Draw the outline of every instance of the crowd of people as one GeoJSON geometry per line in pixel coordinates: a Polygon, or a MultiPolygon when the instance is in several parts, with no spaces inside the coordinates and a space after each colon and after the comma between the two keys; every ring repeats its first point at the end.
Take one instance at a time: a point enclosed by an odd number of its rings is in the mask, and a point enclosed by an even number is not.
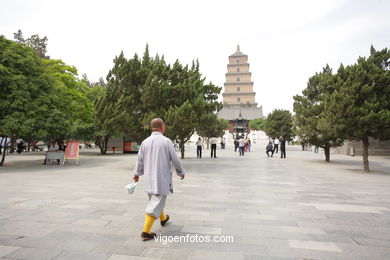
{"type": "MultiPolygon", "coordinates": [[[[33,151],[42,151],[44,147],[40,147],[36,141],[32,141],[29,145],[23,139],[19,138],[15,140],[15,149],[17,153],[17,154],[21,154],[23,152],[29,151],[30,148],[33,151]]],[[[52,141],[48,147],[48,149],[45,155],[45,158],[43,162],[44,166],[47,162],[47,153],[50,152],[65,152],[66,146],[63,141],[58,144],[56,141],[52,141]]],[[[5,138],[6,137],[0,137],[0,155],[1,153],[6,151],[8,153],[11,148],[12,145],[11,140],[9,137],[5,138]]],[[[60,160],[57,160],[57,164],[60,164],[60,160]]]]}
{"type": "MultiPolygon", "coordinates": [[[[241,137],[243,138],[238,137],[238,138],[234,140],[234,150],[235,152],[239,151],[239,156],[244,156],[245,153],[251,151],[251,140],[248,138],[241,137]]],[[[210,154],[211,158],[217,158],[216,153],[217,148],[218,140],[219,139],[214,136],[208,139],[210,146],[211,153],[210,154]]],[[[202,153],[204,146],[204,141],[202,137],[198,137],[198,139],[196,142],[196,150],[197,158],[202,158],[202,153]]],[[[219,142],[222,150],[226,148],[226,138],[222,137],[219,142]]]]}
{"type": "MultiPolygon", "coordinates": [[[[19,155],[20,154],[24,151],[27,151],[28,147],[26,142],[23,139],[19,138],[15,140],[16,146],[16,151],[19,155]]],[[[11,147],[11,139],[8,137],[0,137],[0,154],[2,153],[3,149],[4,148],[5,148],[4,150],[10,149],[11,147]]]]}
{"type": "Polygon", "coordinates": [[[266,153],[268,157],[272,157],[273,157],[274,153],[278,153],[279,147],[280,144],[280,149],[281,157],[279,158],[286,158],[286,141],[283,137],[283,136],[278,137],[280,138],[276,138],[269,140],[269,142],[266,147],[266,153]],[[271,152],[271,156],[270,155],[271,152]]]}
{"type": "MultiPolygon", "coordinates": [[[[273,157],[274,154],[278,154],[280,150],[280,158],[286,158],[286,139],[282,136],[280,136],[269,140],[268,144],[266,146],[266,153],[268,157],[273,157]]],[[[234,152],[238,152],[239,156],[244,156],[246,153],[251,151],[251,139],[247,137],[243,136],[237,136],[234,140],[234,152]]],[[[215,136],[208,139],[210,146],[211,153],[210,154],[211,158],[217,158],[216,153],[218,140],[215,136]]],[[[202,158],[202,153],[204,146],[204,142],[202,137],[198,137],[198,139],[196,142],[196,150],[197,158],[202,158]]],[[[225,149],[226,145],[226,138],[220,138],[221,149],[225,149]]]]}

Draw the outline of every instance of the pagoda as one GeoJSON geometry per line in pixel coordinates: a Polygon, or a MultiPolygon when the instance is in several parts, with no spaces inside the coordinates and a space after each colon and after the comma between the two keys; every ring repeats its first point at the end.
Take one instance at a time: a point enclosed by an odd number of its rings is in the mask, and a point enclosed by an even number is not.
{"type": "Polygon", "coordinates": [[[253,90],[254,83],[251,79],[251,73],[249,70],[248,56],[240,51],[240,46],[238,45],[235,53],[229,56],[229,64],[227,65],[226,82],[224,83],[223,102],[223,109],[218,113],[218,117],[229,121],[229,132],[240,132],[244,133],[249,132],[249,126],[248,128],[249,121],[258,118],[263,118],[262,106],[259,107],[255,100],[256,93],[253,90]]]}

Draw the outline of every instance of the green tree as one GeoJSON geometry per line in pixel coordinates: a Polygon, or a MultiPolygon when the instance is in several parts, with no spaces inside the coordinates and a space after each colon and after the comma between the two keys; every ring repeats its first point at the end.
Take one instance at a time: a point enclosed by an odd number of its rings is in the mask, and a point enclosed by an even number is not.
{"type": "MultiPolygon", "coordinates": [[[[51,82],[40,59],[32,49],[8,40],[4,37],[0,35],[0,132],[2,136],[14,139],[21,137],[30,136],[37,133],[41,117],[41,104],[47,98],[51,88],[51,82]]],[[[4,152],[0,165],[3,165],[5,157],[4,152]]]]}
{"type": "Polygon", "coordinates": [[[47,59],[42,61],[52,82],[53,86],[45,103],[40,105],[47,110],[41,112],[45,117],[43,126],[41,128],[45,130],[47,140],[56,140],[59,142],[68,138],[82,139],[90,130],[93,126],[93,121],[94,109],[92,101],[88,97],[90,90],[81,80],[77,78],[77,69],[64,63],[60,60],[51,60],[47,59]]]}
{"type": "MultiPolygon", "coordinates": [[[[122,52],[114,61],[114,66],[110,71],[107,77],[108,84],[106,92],[111,92],[112,98],[110,102],[114,102],[115,104],[112,108],[112,123],[115,128],[115,132],[131,137],[139,143],[149,135],[149,122],[144,122],[145,116],[145,108],[142,101],[142,95],[145,90],[147,82],[151,76],[151,61],[146,48],[145,55],[141,61],[136,54],[132,59],[127,60],[122,52]]],[[[153,99],[149,99],[147,103],[154,103],[153,99]]],[[[106,105],[111,105],[111,103],[107,103],[106,105]]]]}
{"type": "Polygon", "coordinates": [[[249,128],[253,128],[252,129],[264,131],[265,129],[266,119],[264,118],[256,118],[258,119],[254,119],[249,122],[249,128]]]}
{"type": "Polygon", "coordinates": [[[0,88],[0,133],[13,139],[22,138],[29,143],[33,140],[41,139],[62,141],[66,138],[75,138],[85,135],[93,124],[93,108],[92,103],[88,98],[89,89],[77,78],[77,71],[74,67],[69,66],[58,60],[41,59],[34,50],[29,47],[8,40],[0,36],[0,88]]]}
{"type": "Polygon", "coordinates": [[[228,127],[228,121],[227,121],[223,119],[218,119],[216,115],[217,114],[205,114],[205,115],[201,117],[201,122],[196,129],[196,131],[198,135],[203,137],[210,138],[214,136],[217,137],[221,137],[224,135],[225,131],[228,127]]]}
{"type": "Polygon", "coordinates": [[[199,73],[199,62],[193,62],[191,67],[182,65],[178,60],[172,65],[167,64],[162,56],[157,55],[153,58],[149,54],[149,49],[147,45],[142,59],[136,55],[131,59],[127,60],[122,52],[114,61],[114,66],[110,71],[107,77],[107,87],[106,92],[110,91],[115,98],[109,100],[101,106],[111,106],[111,121],[116,133],[121,133],[134,139],[139,142],[143,140],[150,134],[149,123],[152,118],[159,117],[165,120],[167,125],[167,135],[171,138],[178,141],[182,149],[182,157],[184,157],[184,144],[202,122],[201,117],[207,114],[213,114],[221,108],[221,104],[217,101],[221,88],[216,86],[211,83],[205,84],[205,78],[199,73]]]}
{"type": "Polygon", "coordinates": [[[29,47],[36,51],[36,52],[40,58],[44,59],[48,59],[51,57],[47,56],[46,57],[47,49],[47,43],[48,39],[46,36],[42,38],[38,35],[37,34],[31,35],[29,39],[24,39],[22,31],[19,29],[17,33],[14,33],[14,38],[17,42],[21,44],[29,47]]]}
{"type": "MultiPolygon", "coordinates": [[[[165,115],[168,126],[174,117],[176,122],[182,124],[182,126],[170,128],[168,133],[171,138],[177,140],[180,145],[182,158],[184,158],[184,145],[195,131],[195,129],[200,129],[205,126],[206,122],[202,120],[205,115],[212,115],[221,108],[221,104],[217,101],[218,95],[221,89],[211,83],[205,84],[205,78],[203,78],[199,71],[199,64],[197,61],[192,63],[191,69],[187,66],[183,66],[177,61],[173,64],[168,81],[169,83],[165,89],[170,97],[169,103],[165,103],[165,107],[169,108],[165,115]],[[185,119],[186,115],[183,113],[171,113],[173,107],[179,111],[186,111],[188,119],[185,119]],[[181,107],[184,109],[179,109],[181,107]]],[[[216,118],[212,118],[214,121],[207,122],[212,125],[219,122],[216,118]]]]}
{"type": "Polygon", "coordinates": [[[306,89],[302,90],[302,95],[298,95],[294,96],[294,110],[295,114],[294,119],[297,133],[301,140],[322,148],[324,149],[325,159],[326,163],[330,161],[330,148],[334,146],[339,146],[343,143],[343,139],[332,131],[329,129],[333,127],[327,124],[326,120],[327,114],[325,105],[330,96],[335,90],[337,80],[337,76],[333,75],[330,67],[326,65],[321,73],[317,73],[313,76],[309,78],[306,89]]]}
{"type": "Polygon", "coordinates": [[[95,125],[94,131],[96,139],[96,142],[99,147],[102,154],[106,154],[108,146],[108,142],[111,137],[119,133],[120,135],[115,119],[112,115],[117,113],[116,101],[116,97],[111,88],[107,88],[106,91],[95,97],[94,103],[95,109],[94,121],[95,125]]]}
{"type": "Polygon", "coordinates": [[[265,128],[265,132],[269,137],[273,138],[277,137],[282,136],[287,140],[291,140],[294,135],[293,123],[292,116],[291,112],[287,110],[278,109],[274,109],[268,116],[266,120],[265,128]]]}
{"type": "Polygon", "coordinates": [[[184,158],[185,148],[185,144],[190,138],[193,133],[194,133],[197,122],[196,113],[193,108],[190,102],[186,101],[181,107],[171,106],[164,116],[166,125],[166,135],[172,139],[176,139],[179,140],[179,144],[181,153],[181,158],[184,158]]]}
{"type": "Polygon", "coordinates": [[[332,130],[339,136],[345,137],[349,139],[362,141],[363,147],[363,156],[364,171],[369,172],[368,150],[369,144],[369,137],[382,140],[390,140],[390,51],[386,48],[380,51],[376,51],[372,46],[369,58],[360,57],[355,64],[345,67],[341,66],[337,72],[339,79],[338,86],[331,96],[327,105],[327,113],[326,124],[332,126],[332,130]]]}

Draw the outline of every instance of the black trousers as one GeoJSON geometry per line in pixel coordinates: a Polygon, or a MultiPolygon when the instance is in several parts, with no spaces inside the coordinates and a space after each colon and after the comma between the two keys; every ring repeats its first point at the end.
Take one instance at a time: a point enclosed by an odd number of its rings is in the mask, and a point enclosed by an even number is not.
{"type": "Polygon", "coordinates": [[[286,152],[285,148],[281,148],[280,151],[281,149],[281,158],[286,158],[286,152]]]}
{"type": "Polygon", "coordinates": [[[201,158],[202,156],[202,146],[197,146],[197,158],[201,158]]]}
{"type": "Polygon", "coordinates": [[[23,150],[23,144],[18,144],[17,147],[17,153],[19,153],[20,154],[23,150]]]}
{"type": "Polygon", "coordinates": [[[266,153],[268,157],[270,157],[269,152],[272,152],[271,157],[273,157],[274,151],[275,150],[267,150],[266,153]]]}
{"type": "Polygon", "coordinates": [[[278,153],[278,144],[275,144],[274,147],[274,152],[277,153],[278,153]]]}
{"type": "Polygon", "coordinates": [[[215,144],[211,144],[211,157],[217,158],[216,157],[216,149],[217,145],[215,144]]]}

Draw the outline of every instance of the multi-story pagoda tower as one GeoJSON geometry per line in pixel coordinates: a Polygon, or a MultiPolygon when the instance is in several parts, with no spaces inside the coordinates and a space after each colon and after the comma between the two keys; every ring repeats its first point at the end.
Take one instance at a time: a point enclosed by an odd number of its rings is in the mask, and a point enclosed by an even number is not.
{"type": "Polygon", "coordinates": [[[234,131],[237,127],[235,122],[241,121],[246,122],[243,131],[247,131],[249,120],[263,117],[262,107],[258,107],[255,98],[256,93],[252,90],[254,84],[251,79],[251,73],[249,70],[248,56],[240,51],[240,46],[238,45],[235,53],[229,56],[229,64],[227,65],[226,82],[224,83],[223,102],[224,108],[219,112],[218,117],[230,121],[229,131],[234,131]]]}
{"type": "Polygon", "coordinates": [[[226,74],[226,81],[224,85],[225,89],[223,94],[223,100],[224,104],[230,107],[241,107],[245,106],[250,107],[257,107],[257,103],[255,101],[255,94],[256,94],[253,90],[253,84],[254,84],[251,80],[251,73],[249,70],[248,55],[242,53],[238,44],[236,53],[229,56],[229,63],[227,66],[228,71],[226,74]]]}

